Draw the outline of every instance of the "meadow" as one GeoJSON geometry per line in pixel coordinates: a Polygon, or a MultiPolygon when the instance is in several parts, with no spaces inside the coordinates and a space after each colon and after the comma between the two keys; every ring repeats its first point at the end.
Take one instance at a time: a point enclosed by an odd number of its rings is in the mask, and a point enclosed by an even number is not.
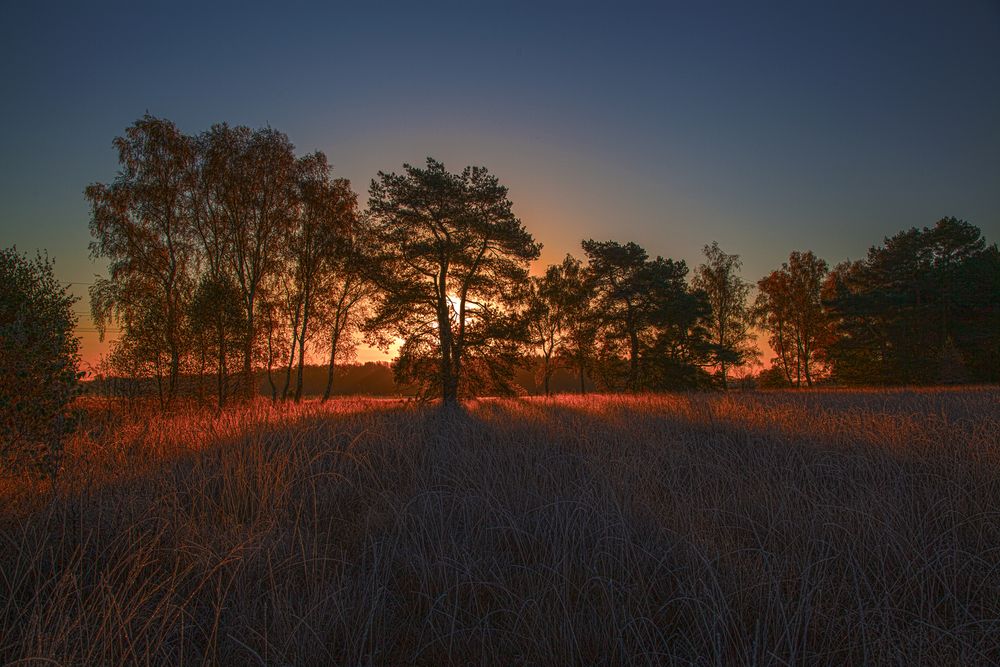
{"type": "Polygon", "coordinates": [[[493,399],[470,402],[462,412],[396,400],[344,400],[273,406],[265,402],[214,410],[136,411],[90,399],[83,428],[69,444],[58,486],[22,479],[0,479],[0,662],[24,665],[211,664],[234,665],[770,665],[833,664],[969,665],[1000,663],[1000,388],[824,391],[493,399]]]}

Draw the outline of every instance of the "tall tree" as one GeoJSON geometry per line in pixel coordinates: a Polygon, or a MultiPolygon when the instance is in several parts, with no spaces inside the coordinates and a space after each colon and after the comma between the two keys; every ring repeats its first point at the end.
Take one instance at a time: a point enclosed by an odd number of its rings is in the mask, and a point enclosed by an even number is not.
{"type": "Polygon", "coordinates": [[[459,174],[449,173],[442,163],[428,157],[425,169],[404,164],[402,174],[380,172],[370,187],[369,209],[379,252],[370,275],[382,291],[370,328],[383,331],[383,342],[393,334],[404,340],[396,370],[438,390],[446,406],[456,406],[462,393],[474,391],[479,380],[502,382],[517,356],[511,346],[526,337],[525,326],[512,313],[510,298],[527,279],[527,263],[537,258],[541,249],[514,214],[507,189],[483,167],[467,167],[459,174]],[[477,359],[490,359],[490,364],[477,363],[477,359]]]}
{"type": "Polygon", "coordinates": [[[257,311],[262,290],[269,276],[278,270],[282,244],[287,239],[295,211],[297,176],[294,148],[286,135],[271,128],[253,130],[245,126],[231,127],[226,124],[219,124],[212,127],[201,139],[208,152],[204,167],[205,194],[225,224],[229,242],[228,259],[231,273],[240,292],[245,320],[243,330],[243,385],[247,397],[255,393],[253,370],[260,331],[257,325],[257,311]]]}
{"type": "Polygon", "coordinates": [[[526,303],[529,332],[531,345],[540,352],[542,363],[541,373],[544,395],[550,395],[550,382],[556,363],[560,358],[569,328],[568,316],[575,305],[579,287],[577,279],[580,268],[580,262],[568,254],[561,264],[550,265],[543,276],[532,276],[526,286],[527,294],[526,303]]]}
{"type": "Polygon", "coordinates": [[[763,328],[770,334],[769,343],[777,355],[775,362],[779,363],[789,384],[799,387],[805,384],[811,387],[822,369],[821,361],[822,353],[830,340],[829,320],[822,304],[821,293],[824,280],[829,270],[825,261],[816,257],[812,251],[800,252],[794,251],[782,266],[758,282],[758,296],[754,307],[757,318],[763,328]]]}
{"type": "Polygon", "coordinates": [[[563,363],[576,370],[581,395],[586,392],[586,378],[595,360],[598,334],[600,327],[600,317],[594,306],[595,292],[594,281],[582,262],[568,254],[560,266],[563,295],[562,342],[557,354],[563,363]]]}
{"type": "Polygon", "coordinates": [[[752,315],[749,300],[751,285],[740,276],[742,265],[739,255],[729,254],[722,251],[716,241],[702,249],[707,261],[695,270],[691,286],[705,293],[711,310],[706,323],[712,339],[718,349],[732,352],[732,356],[721,353],[719,360],[719,372],[723,388],[728,387],[728,370],[731,365],[738,365],[755,354],[752,332],[752,315]]]}
{"type": "Polygon", "coordinates": [[[202,354],[202,361],[198,368],[199,382],[205,373],[206,366],[205,359],[209,354],[214,358],[216,366],[216,400],[219,407],[223,407],[230,395],[230,363],[233,352],[241,348],[241,326],[245,319],[239,291],[229,276],[207,272],[201,278],[189,306],[189,319],[191,332],[197,340],[202,354]]]}
{"type": "Polygon", "coordinates": [[[91,205],[91,257],[109,260],[110,277],[96,281],[90,292],[94,320],[102,335],[111,322],[122,324],[122,337],[145,339],[137,347],[153,350],[158,362],[162,350],[167,356],[167,384],[165,402],[172,400],[176,394],[185,337],[184,313],[193,288],[193,258],[192,195],[196,148],[192,139],[181,133],[172,122],[146,115],[127,128],[125,135],[114,140],[121,171],[111,184],[94,183],[86,188],[85,194],[91,205]]]}
{"type": "Polygon", "coordinates": [[[639,387],[640,334],[646,324],[645,319],[650,310],[648,271],[648,253],[632,241],[624,244],[614,241],[601,242],[590,239],[582,242],[582,247],[588,259],[588,268],[597,290],[598,305],[605,329],[612,331],[612,338],[626,338],[628,342],[628,388],[634,391],[639,387]]]}
{"type": "Polygon", "coordinates": [[[329,291],[333,288],[331,270],[355,223],[357,203],[356,195],[351,191],[349,180],[330,178],[330,167],[324,154],[318,152],[300,159],[297,166],[297,210],[288,239],[288,251],[291,273],[291,286],[295,293],[296,312],[293,342],[297,341],[298,365],[293,399],[300,401],[302,396],[306,346],[313,332],[309,327],[314,318],[318,298],[328,300],[334,296],[329,291]]]}
{"type": "Polygon", "coordinates": [[[711,311],[703,291],[689,291],[686,280],[688,270],[685,262],[659,257],[649,259],[646,251],[635,243],[601,242],[589,240],[583,242],[596,292],[595,308],[600,314],[602,333],[602,374],[606,385],[615,386],[624,355],[628,366],[624,385],[628,390],[685,388],[706,385],[708,376],[703,367],[718,359],[717,351],[710,343],[703,321],[711,311]]]}
{"type": "Polygon", "coordinates": [[[357,347],[358,341],[356,335],[369,312],[369,304],[374,295],[374,284],[366,275],[366,268],[373,254],[370,220],[367,216],[356,216],[352,227],[337,246],[330,258],[327,293],[324,305],[320,312],[320,324],[326,335],[329,351],[327,367],[327,380],[322,398],[325,402],[332,395],[338,362],[349,360],[357,347]]]}
{"type": "Polygon", "coordinates": [[[943,218],[930,228],[904,230],[869,250],[866,259],[837,266],[824,285],[824,297],[838,334],[828,353],[837,380],[849,384],[921,384],[967,380],[996,381],[1000,378],[1000,254],[995,244],[988,245],[979,228],[955,218],[943,218]]]}
{"type": "MultiPolygon", "coordinates": [[[[215,364],[217,402],[221,409],[230,393],[229,380],[230,357],[234,351],[242,350],[245,315],[241,312],[242,294],[238,291],[233,275],[231,226],[228,222],[225,208],[214,194],[213,180],[218,174],[217,168],[229,159],[226,144],[210,141],[210,133],[205,133],[195,138],[197,152],[194,179],[192,224],[201,273],[190,311],[194,333],[202,338],[201,344],[203,355],[212,350],[215,364]]],[[[204,375],[206,364],[202,362],[198,377],[204,375]]]]}
{"type": "Polygon", "coordinates": [[[653,263],[653,268],[658,269],[662,277],[653,282],[652,296],[655,309],[649,319],[651,331],[644,337],[643,381],[646,388],[657,390],[703,389],[714,385],[712,377],[706,369],[718,366],[721,358],[732,359],[732,349],[713,343],[709,327],[712,311],[707,294],[702,290],[686,289],[685,280],[687,269],[684,261],[670,264],[653,263]]]}

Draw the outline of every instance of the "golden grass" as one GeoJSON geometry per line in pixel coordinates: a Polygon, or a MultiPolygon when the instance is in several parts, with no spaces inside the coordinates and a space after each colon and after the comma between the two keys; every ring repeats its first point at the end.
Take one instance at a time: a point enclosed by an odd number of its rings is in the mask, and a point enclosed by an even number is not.
{"type": "Polygon", "coordinates": [[[957,391],[822,392],[482,400],[458,414],[396,401],[357,400],[273,407],[265,402],[226,410],[132,415],[90,404],[87,427],[72,444],[59,489],[8,479],[0,490],[0,660],[31,664],[434,665],[457,664],[982,664],[1000,661],[1000,390],[983,388],[957,391]]]}

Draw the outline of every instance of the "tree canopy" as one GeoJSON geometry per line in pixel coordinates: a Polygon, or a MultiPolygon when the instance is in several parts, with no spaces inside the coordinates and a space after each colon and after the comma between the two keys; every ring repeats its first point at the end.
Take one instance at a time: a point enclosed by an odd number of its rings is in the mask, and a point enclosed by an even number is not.
{"type": "Polygon", "coordinates": [[[865,260],[838,265],[825,286],[826,305],[837,333],[828,353],[836,379],[847,384],[923,384],[968,381],[994,382],[1000,380],[1000,254],[995,244],[989,246],[977,227],[956,218],[942,218],[932,227],[903,231],[870,249],[865,260]]]}
{"type": "Polygon", "coordinates": [[[914,384],[1000,381],[1000,254],[972,224],[952,217],[887,238],[862,260],[830,266],[812,251],[792,252],[782,265],[752,284],[741,275],[742,260],[713,243],[704,247],[704,261],[691,274],[685,261],[650,254],[634,241],[584,239],[582,260],[572,256],[529,275],[541,248],[516,215],[507,188],[483,166],[450,172],[437,160],[376,176],[370,184],[367,210],[359,210],[357,196],[320,151],[298,156],[287,136],[274,129],[217,124],[198,134],[186,135],[168,120],[145,115],[114,140],[121,168],[113,182],[89,185],[91,256],[108,261],[108,275],[97,279],[91,291],[91,310],[98,330],[120,329],[109,359],[120,374],[153,379],[164,407],[180,393],[182,380],[195,383],[197,397],[212,393],[220,406],[238,394],[249,398],[268,386],[272,399],[302,399],[309,355],[326,365],[325,399],[333,394],[337,365],[351,359],[359,341],[398,351],[392,367],[398,383],[454,406],[463,397],[525,391],[515,378],[548,394],[554,374],[574,372],[581,391],[651,391],[727,387],[732,374],[746,375],[757,357],[754,328],[766,334],[774,354],[771,367],[758,374],[759,385],[805,387],[827,382],[846,384],[914,384]],[[203,390],[214,374],[215,392],[203,390]]]}
{"type": "Polygon", "coordinates": [[[77,301],[55,277],[51,261],[40,255],[31,260],[13,248],[0,250],[0,377],[4,378],[0,386],[0,471],[28,469],[51,476],[57,471],[63,438],[74,428],[70,405],[78,390],[79,340],[72,333],[77,321],[71,306],[77,301]]]}
{"type": "Polygon", "coordinates": [[[527,325],[516,311],[514,300],[528,276],[528,263],[538,257],[540,248],[513,212],[506,188],[483,167],[467,167],[460,173],[449,173],[443,164],[429,157],[425,168],[404,165],[402,174],[380,172],[370,185],[369,211],[378,248],[374,257],[372,277],[381,291],[369,330],[382,332],[383,344],[387,334],[403,340],[395,367],[401,380],[423,383],[425,391],[439,393],[446,404],[455,404],[460,396],[487,388],[496,391],[509,390],[513,365],[520,353],[519,347],[527,338],[527,325]]]}

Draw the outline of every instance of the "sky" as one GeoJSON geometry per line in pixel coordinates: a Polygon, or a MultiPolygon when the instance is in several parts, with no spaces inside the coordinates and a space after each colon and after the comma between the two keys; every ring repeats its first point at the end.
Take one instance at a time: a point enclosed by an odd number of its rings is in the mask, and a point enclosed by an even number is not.
{"type": "Polygon", "coordinates": [[[300,153],[324,150],[337,176],[349,178],[364,204],[372,176],[433,156],[454,171],[470,164],[487,166],[509,189],[515,212],[544,247],[536,271],[572,252],[581,257],[581,238],[635,241],[654,254],[699,264],[702,246],[713,241],[744,259],[743,276],[753,282],[779,266],[792,250],[812,250],[832,264],[861,257],[884,237],[952,215],[978,225],[991,243],[1000,240],[1000,0],[956,0],[952,2],[624,3],[233,3],[37,2],[0,0],[0,82],[0,237],[4,246],[48,250],[59,276],[79,294],[84,361],[94,363],[104,350],[87,319],[86,286],[106,265],[90,259],[86,184],[113,181],[118,167],[111,140],[146,112],[173,120],[184,132],[197,133],[219,121],[285,131],[300,153]]]}

